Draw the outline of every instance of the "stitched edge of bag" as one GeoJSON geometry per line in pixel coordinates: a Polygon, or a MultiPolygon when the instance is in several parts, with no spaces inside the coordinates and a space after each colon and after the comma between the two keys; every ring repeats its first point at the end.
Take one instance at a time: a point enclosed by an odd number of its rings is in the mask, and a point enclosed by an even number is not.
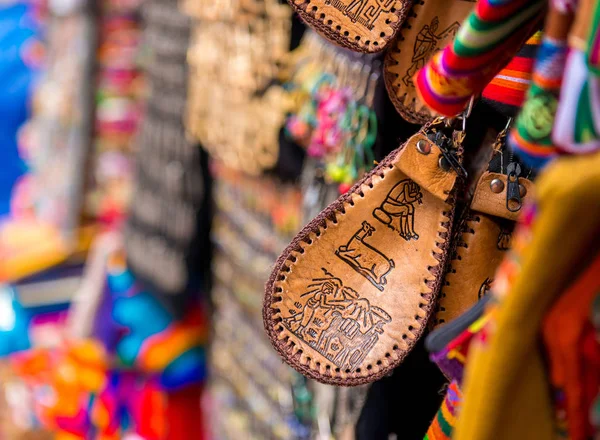
{"type": "Polygon", "coordinates": [[[399,77],[399,74],[390,71],[390,67],[399,65],[399,61],[394,58],[394,54],[399,54],[398,45],[406,39],[401,31],[411,24],[413,18],[417,18],[420,10],[426,0],[417,0],[413,5],[406,19],[398,33],[397,37],[394,43],[397,47],[392,47],[386,52],[384,62],[384,82],[391,101],[399,114],[408,122],[424,124],[431,121],[435,117],[424,104],[420,111],[416,111],[416,98],[407,106],[408,93],[399,96],[398,92],[400,88],[394,85],[395,80],[399,77]]]}
{"type": "MultiPolygon", "coordinates": [[[[266,284],[263,305],[263,323],[267,334],[273,346],[283,359],[287,363],[302,374],[310,378],[326,384],[342,386],[355,386],[373,382],[385,376],[401,363],[424,333],[428,326],[428,322],[435,310],[437,296],[442,286],[451,240],[455,205],[456,185],[445,204],[447,208],[439,216],[446,219],[439,222],[439,226],[445,229],[445,233],[438,230],[435,245],[441,251],[437,254],[432,248],[431,253],[438,262],[437,266],[429,266],[428,271],[435,279],[425,281],[425,285],[430,289],[430,293],[420,293],[423,302],[419,306],[425,313],[425,317],[421,319],[419,329],[405,330],[415,337],[406,339],[407,349],[397,349],[398,354],[396,359],[390,359],[387,366],[383,365],[373,374],[343,377],[330,370],[330,375],[322,374],[316,369],[311,368],[309,364],[301,362],[302,353],[294,349],[294,341],[279,340],[278,335],[284,331],[277,329],[281,321],[273,318],[278,312],[271,306],[282,300],[274,297],[281,297],[280,292],[276,292],[276,283],[285,279],[279,279],[281,272],[289,272],[290,266],[285,263],[292,262],[297,258],[292,254],[305,252],[300,243],[312,244],[311,233],[321,235],[321,228],[325,227],[329,221],[335,224],[337,211],[344,214],[346,205],[351,203],[353,194],[360,193],[363,185],[370,185],[375,174],[383,178],[385,170],[391,170],[400,151],[407,146],[407,141],[356,184],[345,194],[332,203],[302,229],[276,261],[272,272],[266,284]]],[[[428,124],[419,131],[425,132],[430,124],[428,124]]]]}
{"type": "Polygon", "coordinates": [[[324,18],[316,17],[320,10],[312,11],[307,11],[312,0],[295,0],[287,0],[291,6],[307,24],[327,39],[337,45],[356,52],[365,53],[377,53],[383,51],[388,47],[390,42],[394,41],[398,31],[404,22],[411,7],[413,0],[396,0],[402,6],[393,13],[388,13],[395,16],[399,19],[395,22],[388,25],[392,32],[386,32],[386,36],[379,39],[377,45],[371,44],[367,45],[356,43],[354,39],[357,35],[356,33],[345,36],[340,33],[342,29],[336,31],[335,26],[342,24],[332,22],[332,24],[326,24],[328,17],[326,13],[322,12],[318,15],[324,15],[324,18]]]}
{"type": "Polygon", "coordinates": [[[449,322],[444,319],[446,316],[445,311],[440,310],[444,292],[444,287],[451,284],[445,280],[454,268],[453,262],[457,261],[463,257],[467,251],[468,247],[465,237],[466,234],[475,235],[476,232],[472,223],[481,223],[478,219],[482,214],[468,209],[464,216],[459,222],[456,229],[449,252],[449,257],[443,279],[442,287],[440,291],[437,305],[431,320],[434,327],[449,322]]]}

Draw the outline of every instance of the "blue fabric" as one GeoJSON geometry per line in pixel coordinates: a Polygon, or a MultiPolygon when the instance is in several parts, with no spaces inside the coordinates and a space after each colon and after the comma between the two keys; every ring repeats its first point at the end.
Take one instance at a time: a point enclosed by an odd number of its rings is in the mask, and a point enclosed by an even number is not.
{"type": "Polygon", "coordinates": [[[8,213],[10,204],[10,197],[14,183],[28,168],[18,155],[16,137],[18,129],[25,121],[28,115],[28,104],[35,76],[35,72],[22,60],[22,47],[39,34],[34,22],[31,18],[30,6],[22,3],[0,6],[0,216],[8,213]]]}

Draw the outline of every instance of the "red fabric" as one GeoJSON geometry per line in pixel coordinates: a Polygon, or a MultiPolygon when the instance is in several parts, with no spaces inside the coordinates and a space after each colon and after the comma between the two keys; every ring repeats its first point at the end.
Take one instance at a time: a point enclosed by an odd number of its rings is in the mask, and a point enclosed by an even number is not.
{"type": "MultiPolygon", "coordinates": [[[[600,291],[600,255],[559,299],[546,317],[543,324],[543,335],[548,355],[551,380],[554,387],[564,391],[565,397],[569,436],[571,440],[587,440],[589,430],[589,408],[590,397],[586,398],[586,390],[591,386],[587,381],[596,382],[597,379],[590,379],[591,376],[600,374],[600,370],[593,365],[586,362],[584,358],[584,343],[589,337],[591,324],[589,320],[591,314],[593,301],[600,291]]],[[[600,354],[596,353],[590,356],[594,358],[600,354]]],[[[597,385],[593,393],[598,393],[597,385]]],[[[586,346],[586,352],[591,348],[586,346]]]]}
{"type": "Polygon", "coordinates": [[[168,434],[167,435],[167,440],[206,440],[201,409],[201,404],[202,386],[190,386],[178,391],[169,393],[166,413],[168,434]]]}

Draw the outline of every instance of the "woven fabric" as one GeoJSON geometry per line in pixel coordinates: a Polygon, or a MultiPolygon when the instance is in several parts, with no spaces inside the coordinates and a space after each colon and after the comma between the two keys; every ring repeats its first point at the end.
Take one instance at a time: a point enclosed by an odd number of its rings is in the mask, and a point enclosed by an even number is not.
{"type": "Polygon", "coordinates": [[[590,32],[588,44],[587,61],[589,69],[593,72],[594,75],[600,75],[600,3],[596,3],[594,10],[594,15],[592,19],[593,26],[590,32]]]}
{"type": "Polygon", "coordinates": [[[566,64],[562,89],[561,90],[557,113],[552,135],[553,141],[559,150],[570,153],[586,153],[594,151],[600,148],[600,78],[587,68],[585,53],[576,49],[571,49],[566,64]]]}
{"type": "Polygon", "coordinates": [[[557,150],[553,143],[551,136],[558,103],[558,98],[563,76],[568,47],[565,41],[555,40],[546,36],[543,39],[537,55],[531,86],[528,91],[526,100],[511,132],[508,139],[508,146],[514,150],[527,165],[537,168],[542,167],[548,161],[557,155],[557,150]]]}
{"type": "Polygon", "coordinates": [[[458,412],[462,398],[462,394],[456,381],[450,382],[450,384],[443,402],[437,414],[429,428],[423,440],[447,440],[451,439],[458,412]]]}
{"type": "Polygon", "coordinates": [[[539,14],[545,2],[538,0],[480,0],[472,13],[463,24],[454,41],[443,50],[437,53],[415,76],[414,82],[420,97],[431,109],[445,116],[455,116],[465,108],[473,95],[481,93],[485,87],[516,53],[523,43],[532,33],[539,20],[539,14]]]}
{"type": "Polygon", "coordinates": [[[542,39],[542,31],[537,31],[518,52],[508,65],[501,70],[486,87],[482,93],[482,100],[504,115],[511,117],[516,116],[525,99],[526,93],[530,85],[535,56],[542,39]]]}

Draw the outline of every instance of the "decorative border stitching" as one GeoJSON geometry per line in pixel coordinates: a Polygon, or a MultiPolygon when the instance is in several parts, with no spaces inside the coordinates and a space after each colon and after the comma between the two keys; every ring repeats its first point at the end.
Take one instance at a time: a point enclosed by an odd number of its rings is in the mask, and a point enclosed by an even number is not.
{"type": "MultiPolygon", "coordinates": [[[[317,239],[328,226],[328,222],[338,224],[336,213],[346,214],[346,205],[354,206],[352,194],[363,194],[363,186],[374,187],[372,182],[374,175],[385,179],[385,174],[392,169],[399,152],[408,145],[408,141],[387,157],[346,193],[338,198],[302,229],[277,260],[272,273],[265,287],[265,296],[263,306],[263,319],[266,332],[274,348],[287,363],[305,376],[327,384],[342,386],[357,386],[375,381],[386,375],[403,361],[419,339],[427,326],[427,321],[435,309],[437,294],[441,287],[452,234],[452,226],[455,209],[456,185],[445,204],[447,209],[440,214],[441,220],[439,224],[445,231],[438,230],[435,246],[439,249],[439,253],[432,250],[432,254],[439,264],[426,268],[434,278],[423,282],[431,291],[420,294],[423,301],[419,306],[425,313],[425,318],[416,315],[415,319],[420,326],[416,328],[409,326],[407,332],[412,334],[413,338],[403,335],[407,347],[401,351],[397,344],[392,347],[397,352],[395,360],[386,352],[387,365],[381,360],[377,360],[378,372],[362,375],[358,371],[347,373],[338,371],[330,366],[326,370],[330,374],[323,374],[310,366],[311,359],[302,360],[302,352],[288,336],[282,340],[278,336],[286,331],[281,322],[280,312],[271,306],[282,300],[281,288],[275,284],[286,279],[282,272],[291,272],[291,265],[285,264],[297,262],[297,255],[305,252],[303,245],[312,245],[314,235],[317,239]]],[[[428,124],[419,131],[425,133],[430,124],[428,124]]]]}
{"type": "MultiPolygon", "coordinates": [[[[435,117],[424,104],[420,111],[416,110],[417,101],[414,97],[411,104],[407,106],[408,93],[399,96],[399,87],[394,84],[400,75],[391,71],[390,68],[399,65],[399,61],[394,58],[394,54],[400,54],[399,45],[406,40],[400,29],[395,43],[395,47],[391,47],[386,53],[384,61],[384,81],[389,97],[397,111],[407,122],[423,124],[431,121],[435,117]]],[[[425,3],[425,0],[416,0],[406,20],[402,25],[402,29],[411,29],[412,18],[418,18],[418,12],[425,3]]]]}
{"type": "Polygon", "coordinates": [[[360,35],[345,30],[343,35],[341,23],[335,23],[325,12],[321,12],[319,6],[314,5],[309,9],[310,3],[315,0],[289,0],[287,1],[306,23],[329,40],[338,45],[356,52],[367,53],[374,53],[382,51],[387,47],[389,42],[393,40],[398,30],[403,23],[412,4],[412,0],[397,0],[396,4],[401,7],[394,9],[396,11],[387,15],[397,16],[397,21],[393,22],[388,19],[385,20],[388,25],[389,33],[386,29],[385,35],[377,40],[372,42],[369,40],[363,41],[360,35]]]}
{"type": "Polygon", "coordinates": [[[474,236],[476,232],[474,228],[474,223],[480,223],[482,217],[478,214],[474,214],[470,209],[461,221],[456,232],[456,238],[452,242],[451,249],[449,253],[450,257],[443,279],[442,288],[440,292],[438,302],[435,313],[432,320],[432,325],[437,326],[446,322],[445,317],[446,310],[442,306],[442,300],[447,296],[443,288],[452,284],[446,279],[452,274],[456,274],[456,270],[452,262],[461,261],[468,248],[468,244],[466,238],[467,234],[474,236]]]}

